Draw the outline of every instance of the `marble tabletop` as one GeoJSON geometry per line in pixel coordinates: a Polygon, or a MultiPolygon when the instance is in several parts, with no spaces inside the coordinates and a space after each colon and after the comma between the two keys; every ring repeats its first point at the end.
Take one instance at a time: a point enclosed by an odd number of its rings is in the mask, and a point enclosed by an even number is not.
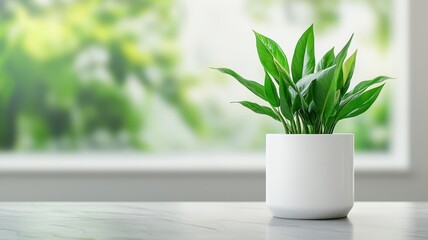
{"type": "Polygon", "coordinates": [[[19,239],[36,239],[40,240],[55,239],[71,239],[82,240],[89,239],[172,239],[176,240],[187,239],[243,239],[247,240],[256,239],[282,240],[293,239],[305,240],[310,239],[342,239],[388,240],[401,239],[428,239],[428,203],[404,202],[357,202],[347,218],[330,220],[294,220],[273,218],[263,202],[122,202],[100,203],[95,202],[87,203],[59,203],[0,203],[0,240],[19,239]]]}

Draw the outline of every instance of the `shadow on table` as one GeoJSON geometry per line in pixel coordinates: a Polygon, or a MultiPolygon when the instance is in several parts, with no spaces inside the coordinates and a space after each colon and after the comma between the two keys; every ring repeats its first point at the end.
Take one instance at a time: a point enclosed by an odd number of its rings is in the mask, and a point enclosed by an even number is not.
{"type": "Polygon", "coordinates": [[[352,223],[349,218],[345,218],[326,220],[304,220],[284,219],[273,217],[269,222],[266,227],[266,239],[271,240],[282,239],[280,240],[293,239],[316,239],[321,240],[326,239],[330,240],[339,239],[344,240],[353,239],[353,227],[352,223]]]}

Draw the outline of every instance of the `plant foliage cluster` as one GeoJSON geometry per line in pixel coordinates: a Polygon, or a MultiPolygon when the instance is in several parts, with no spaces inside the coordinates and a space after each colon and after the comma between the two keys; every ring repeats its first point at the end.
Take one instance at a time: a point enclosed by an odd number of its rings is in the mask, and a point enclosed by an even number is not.
{"type": "Polygon", "coordinates": [[[356,85],[354,89],[349,90],[351,80],[353,76],[356,60],[357,50],[347,58],[348,50],[352,41],[353,35],[341,50],[336,55],[332,47],[317,63],[315,59],[314,35],[313,24],[302,35],[296,45],[290,66],[287,58],[280,46],[273,40],[255,31],[256,45],[259,58],[265,72],[264,85],[254,81],[245,79],[234,71],[227,68],[216,68],[220,71],[233,77],[249,90],[263,100],[267,102],[270,106],[264,106],[248,101],[237,102],[256,113],[269,116],[282,123],[285,133],[292,134],[332,134],[335,127],[340,120],[357,116],[368,110],[378,97],[384,85],[384,81],[390,78],[385,76],[379,76],[372,79],[363,81],[356,85]]]}

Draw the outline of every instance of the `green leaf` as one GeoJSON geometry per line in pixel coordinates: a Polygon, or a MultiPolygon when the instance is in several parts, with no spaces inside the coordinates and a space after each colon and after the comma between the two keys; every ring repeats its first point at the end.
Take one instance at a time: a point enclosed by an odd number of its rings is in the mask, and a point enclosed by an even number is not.
{"type": "Polygon", "coordinates": [[[280,101],[278,95],[276,87],[273,82],[268,73],[266,71],[265,73],[265,94],[268,101],[273,107],[277,107],[280,105],[280,101]]]}
{"type": "Polygon", "coordinates": [[[309,119],[311,123],[315,123],[316,120],[318,115],[319,110],[317,108],[314,101],[312,101],[309,105],[308,110],[308,114],[310,119],[309,119]]]}
{"type": "Polygon", "coordinates": [[[283,82],[287,88],[290,87],[291,87],[295,90],[298,91],[296,84],[292,81],[290,76],[289,74],[279,63],[275,62],[275,66],[277,67],[279,75],[278,84],[281,82],[283,82]]]}
{"type": "Polygon", "coordinates": [[[312,82],[309,87],[308,93],[306,97],[305,96],[305,100],[308,106],[307,110],[308,122],[313,125],[316,121],[319,111],[313,99],[314,99],[313,95],[315,87],[315,82],[312,82]]]}
{"type": "Polygon", "coordinates": [[[266,71],[278,82],[280,78],[279,70],[277,68],[275,63],[276,63],[283,67],[289,76],[289,67],[287,58],[280,46],[273,40],[254,31],[253,31],[255,35],[256,39],[256,45],[259,58],[261,63],[266,71]]]}
{"type": "Polygon", "coordinates": [[[337,57],[335,59],[335,64],[339,64],[339,62],[341,66],[342,65],[347,55],[348,50],[353,38],[354,34],[352,34],[350,38],[343,48],[341,50],[337,55],[337,57]]]}
{"type": "Polygon", "coordinates": [[[325,121],[330,115],[335,105],[336,99],[336,80],[334,77],[336,70],[336,66],[330,68],[322,73],[314,82],[313,95],[313,99],[316,106],[318,110],[319,118],[320,120],[325,121]]]}
{"type": "Polygon", "coordinates": [[[313,25],[311,25],[302,35],[298,41],[295,48],[293,57],[292,62],[292,76],[295,83],[299,81],[303,77],[314,72],[315,66],[314,38],[313,25]]]}
{"type": "Polygon", "coordinates": [[[342,108],[338,114],[337,120],[354,117],[359,115],[363,113],[368,110],[375,101],[379,95],[384,85],[383,83],[382,85],[371,89],[359,95],[358,97],[354,98],[350,101],[342,108]]]}
{"type": "MultiPolygon", "coordinates": [[[[382,83],[387,80],[393,78],[386,76],[378,76],[373,79],[369,80],[362,81],[355,86],[354,89],[347,93],[343,95],[342,102],[344,103],[357,96],[363,92],[368,88],[375,84],[379,84],[382,83]]],[[[342,103],[340,104],[343,105],[342,103]]]]}
{"type": "Polygon", "coordinates": [[[254,81],[250,80],[248,80],[242,77],[234,71],[230,69],[226,68],[212,68],[229,75],[233,77],[240,83],[253,93],[262,99],[266,101],[267,101],[267,98],[266,98],[264,86],[254,81]]]}
{"type": "Polygon", "coordinates": [[[371,80],[369,80],[363,81],[356,85],[354,89],[352,91],[353,93],[363,91],[369,87],[375,84],[381,83],[385,81],[385,80],[392,79],[391,77],[385,76],[379,76],[371,80]]]}
{"type": "Polygon", "coordinates": [[[322,70],[308,75],[304,77],[298,82],[297,81],[296,85],[300,93],[305,97],[308,93],[309,88],[313,81],[320,77],[320,75],[324,74],[324,73],[332,70],[335,66],[336,65],[334,65],[324,69],[322,69],[322,70]]]}
{"type": "Polygon", "coordinates": [[[265,106],[261,106],[255,103],[247,101],[242,101],[238,102],[232,102],[234,103],[238,103],[247,108],[251,110],[256,113],[265,115],[269,116],[278,121],[280,121],[279,117],[277,116],[271,108],[265,106]]]}
{"type": "Polygon", "coordinates": [[[348,89],[350,85],[350,82],[352,78],[354,71],[356,61],[357,51],[357,49],[345,62],[343,65],[342,86],[344,86],[340,89],[341,95],[342,96],[345,94],[348,89]]]}
{"type": "Polygon", "coordinates": [[[291,100],[292,110],[293,114],[297,112],[300,109],[302,109],[302,104],[300,96],[298,94],[293,88],[289,87],[289,91],[291,100]]]}
{"type": "Polygon", "coordinates": [[[343,75],[342,68],[342,66],[346,58],[348,50],[353,38],[354,34],[352,34],[349,40],[338,54],[335,60],[335,65],[337,66],[336,71],[334,76],[336,80],[337,88],[338,89],[342,89],[344,85],[342,81],[340,81],[341,77],[339,76],[343,75]]]}
{"type": "Polygon", "coordinates": [[[291,121],[293,121],[294,114],[293,112],[293,108],[291,99],[291,95],[289,91],[288,92],[289,87],[285,86],[285,85],[281,80],[280,83],[279,87],[280,103],[280,110],[283,116],[287,119],[291,121]]]}
{"type": "Polygon", "coordinates": [[[300,96],[297,91],[296,93],[297,88],[293,81],[288,77],[286,77],[287,72],[277,63],[275,63],[279,70],[280,77],[279,82],[280,107],[281,112],[287,120],[293,121],[294,114],[296,109],[298,105],[302,106],[300,101],[295,99],[300,98],[300,96]],[[293,91],[293,95],[291,91],[293,91]]]}
{"type": "Polygon", "coordinates": [[[316,68],[316,72],[317,72],[324,69],[328,68],[334,65],[335,61],[334,47],[328,51],[321,59],[317,65],[316,68]]]}

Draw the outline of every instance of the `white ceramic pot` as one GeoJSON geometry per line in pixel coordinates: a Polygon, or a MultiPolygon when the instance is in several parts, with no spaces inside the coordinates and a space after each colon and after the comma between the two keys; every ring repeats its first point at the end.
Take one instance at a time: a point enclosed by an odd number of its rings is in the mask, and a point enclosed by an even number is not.
{"type": "Polygon", "coordinates": [[[274,216],[284,218],[307,219],[324,219],[346,217],[353,206],[354,200],[354,169],[353,165],[354,145],[353,134],[292,135],[288,134],[267,134],[266,139],[266,203],[274,216]]]}

